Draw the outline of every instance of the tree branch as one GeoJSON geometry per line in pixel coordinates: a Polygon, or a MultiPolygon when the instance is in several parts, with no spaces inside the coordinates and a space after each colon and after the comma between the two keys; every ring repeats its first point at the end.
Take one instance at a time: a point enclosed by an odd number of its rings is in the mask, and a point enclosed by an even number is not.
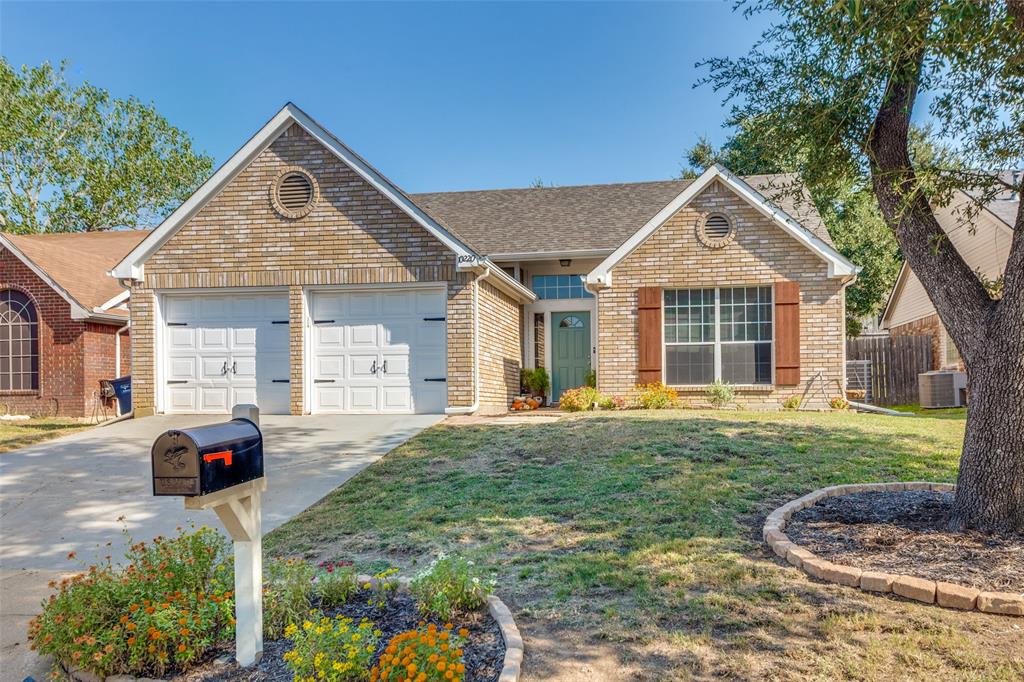
{"type": "Polygon", "coordinates": [[[897,63],[891,73],[870,133],[867,147],[873,188],[886,221],[895,232],[906,259],[928,294],[954,342],[968,363],[983,344],[988,314],[995,305],[975,274],[949,240],[936,219],[926,197],[921,191],[909,156],[908,141],[911,115],[916,97],[924,56],[923,48],[915,55],[909,55],[903,63],[897,63]]]}

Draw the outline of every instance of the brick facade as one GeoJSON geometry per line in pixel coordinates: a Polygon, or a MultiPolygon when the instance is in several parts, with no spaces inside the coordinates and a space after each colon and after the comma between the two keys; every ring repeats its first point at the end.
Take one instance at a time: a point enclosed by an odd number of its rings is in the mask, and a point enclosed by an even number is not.
{"type": "Polygon", "coordinates": [[[482,281],[479,287],[480,372],[481,376],[480,396],[481,412],[492,413],[506,411],[512,400],[519,392],[522,348],[520,308],[519,304],[509,296],[499,291],[486,281],[482,281]]]}
{"type": "MultiPolygon", "coordinates": [[[[100,380],[115,378],[115,332],[122,324],[104,324],[71,319],[71,305],[8,250],[0,248],[0,289],[15,289],[28,295],[36,309],[38,325],[39,381],[37,391],[0,392],[0,411],[13,414],[77,417],[92,416],[100,380]]],[[[126,362],[130,346],[127,332],[122,335],[122,374],[129,374],[130,362],[126,362]]]]}
{"type": "MultiPolygon", "coordinates": [[[[844,298],[842,282],[828,278],[826,264],[727,188],[717,181],[673,216],[661,228],[612,270],[612,286],[600,292],[598,299],[599,336],[598,381],[601,392],[617,395],[630,395],[638,381],[637,291],[641,287],[683,288],[768,285],[780,280],[792,280],[800,283],[801,366],[799,386],[739,388],[737,401],[749,407],[776,407],[790,395],[801,394],[807,407],[824,405],[828,399],[841,394],[844,374],[844,298]],[[736,239],[722,248],[710,248],[699,241],[696,228],[703,213],[714,210],[728,212],[736,221],[736,239]]],[[[685,389],[682,396],[700,401],[702,389],[685,389]]]]}
{"type": "Polygon", "coordinates": [[[448,392],[449,406],[469,405],[473,402],[472,351],[472,300],[469,274],[455,271],[455,254],[301,128],[295,124],[248,165],[148,259],[145,265],[145,280],[133,286],[131,310],[135,334],[133,354],[135,373],[134,400],[141,413],[152,413],[155,406],[154,364],[155,352],[154,292],[167,288],[184,289],[255,287],[288,288],[291,313],[291,412],[302,412],[302,325],[293,323],[302,319],[303,289],[310,286],[391,283],[447,282],[448,392]],[[291,166],[302,168],[316,176],[320,199],[311,212],[299,219],[287,219],[274,210],[269,189],[282,170],[291,166]]]}

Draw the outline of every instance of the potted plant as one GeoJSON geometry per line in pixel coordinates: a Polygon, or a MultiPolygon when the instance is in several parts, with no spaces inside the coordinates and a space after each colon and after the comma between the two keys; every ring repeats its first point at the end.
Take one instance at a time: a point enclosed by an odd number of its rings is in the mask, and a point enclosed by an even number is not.
{"type": "Polygon", "coordinates": [[[538,367],[534,369],[525,369],[522,371],[523,383],[525,387],[531,395],[538,399],[541,405],[546,404],[546,395],[550,388],[550,379],[545,367],[538,367]]]}

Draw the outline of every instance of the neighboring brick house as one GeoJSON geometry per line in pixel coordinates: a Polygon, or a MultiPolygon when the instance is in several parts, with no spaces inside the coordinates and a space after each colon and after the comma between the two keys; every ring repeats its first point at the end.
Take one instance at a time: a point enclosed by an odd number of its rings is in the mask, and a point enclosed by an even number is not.
{"type": "Polygon", "coordinates": [[[90,416],[97,403],[100,381],[130,373],[130,346],[126,327],[128,323],[127,292],[107,272],[149,232],[125,231],[23,235],[0,233],[0,409],[4,414],[53,415],[73,417],[90,416]]]}
{"type": "MultiPolygon", "coordinates": [[[[992,283],[1002,277],[1009,255],[1020,198],[1015,193],[1005,192],[988,203],[968,221],[962,217],[969,214],[963,210],[971,200],[969,196],[961,192],[956,200],[934,212],[938,222],[970,268],[992,283]]],[[[933,370],[964,368],[959,353],[939,318],[937,312],[921,282],[905,262],[898,276],[881,318],[881,325],[892,335],[928,335],[932,337],[933,370]]]]}
{"type": "Polygon", "coordinates": [[[297,107],[287,105],[112,272],[132,285],[133,393],[137,413],[225,413],[236,402],[256,402],[266,412],[321,413],[499,412],[519,391],[519,367],[544,364],[554,377],[553,395],[582,383],[593,366],[602,391],[628,395],[638,382],[662,379],[691,391],[719,376],[738,385],[744,402],[775,406],[796,392],[817,404],[842,392],[844,368],[843,292],[858,270],[836,252],[810,203],[787,201],[771,204],[759,191],[791,178],[738,178],[719,166],[692,180],[539,189],[406,194],[297,107]]]}

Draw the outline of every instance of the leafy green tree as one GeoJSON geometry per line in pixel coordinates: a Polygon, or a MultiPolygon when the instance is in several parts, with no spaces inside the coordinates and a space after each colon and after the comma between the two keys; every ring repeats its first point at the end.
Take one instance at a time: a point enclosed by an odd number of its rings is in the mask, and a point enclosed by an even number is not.
{"type": "Polygon", "coordinates": [[[89,231],[154,225],[188,197],[210,172],[213,159],[195,152],[189,135],[168,123],[154,108],[135,99],[114,99],[106,91],[86,83],[76,87],[64,80],[65,65],[14,68],[0,57],[0,229],[11,232],[89,231]]]}
{"type": "Polygon", "coordinates": [[[993,296],[950,243],[934,214],[934,208],[948,203],[959,189],[977,199],[960,217],[966,220],[1000,192],[1024,190],[994,173],[971,170],[1017,167],[1024,161],[1024,1],[980,2],[973,0],[847,0],[755,0],[744,4],[746,12],[772,12],[774,23],[745,57],[707,60],[707,82],[732,102],[731,122],[756,118],[769,146],[793,145],[802,150],[799,171],[812,187],[833,187],[850,177],[868,175],[882,216],[897,238],[903,254],[928,293],[966,365],[971,396],[951,527],[1024,531],[1024,389],[1024,212],[1019,211],[999,299],[993,296]],[[943,158],[912,158],[911,121],[915,111],[932,121],[965,164],[948,168],[943,158]]]}

